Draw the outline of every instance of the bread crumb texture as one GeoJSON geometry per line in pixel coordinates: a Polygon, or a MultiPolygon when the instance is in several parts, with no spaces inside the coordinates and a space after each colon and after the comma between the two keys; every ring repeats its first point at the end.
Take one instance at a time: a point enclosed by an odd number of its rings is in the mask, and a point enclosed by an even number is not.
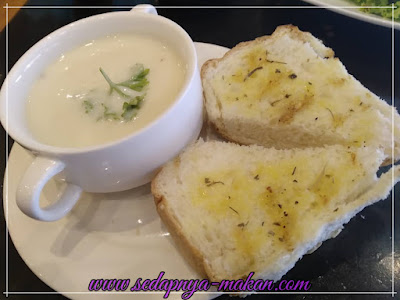
{"type": "Polygon", "coordinates": [[[271,273],[280,271],[283,257],[295,254],[320,236],[325,225],[341,218],[360,205],[356,199],[377,181],[375,174],[384,158],[383,152],[369,147],[361,148],[350,148],[339,146],[330,146],[325,148],[281,150],[268,149],[258,146],[242,146],[221,142],[199,142],[181,154],[179,164],[173,163],[167,164],[155,180],[155,189],[162,192],[163,197],[178,221],[182,226],[181,231],[203,255],[209,268],[219,275],[211,276],[215,279],[230,278],[240,278],[252,271],[259,273],[266,269],[271,273]]]}
{"type": "MultiPolygon", "coordinates": [[[[231,140],[244,144],[255,143],[269,147],[286,148],[309,146],[322,146],[326,144],[341,144],[351,146],[371,145],[384,148],[387,155],[390,156],[392,139],[391,116],[392,107],[371,92],[350,75],[339,59],[335,58],[332,50],[324,46],[321,41],[293,26],[281,26],[271,35],[240,44],[227,53],[222,59],[204,64],[202,74],[208,114],[211,120],[223,134],[231,140]],[[291,139],[286,139],[281,137],[290,135],[291,139]]],[[[395,111],[395,158],[400,158],[399,140],[400,136],[400,117],[395,111]]]]}

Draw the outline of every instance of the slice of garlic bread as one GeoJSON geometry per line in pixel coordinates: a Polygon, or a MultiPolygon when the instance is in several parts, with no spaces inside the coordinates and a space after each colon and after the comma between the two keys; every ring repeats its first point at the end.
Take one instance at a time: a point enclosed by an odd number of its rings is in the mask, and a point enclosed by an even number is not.
{"type": "Polygon", "coordinates": [[[392,183],[391,172],[386,173],[378,179],[376,173],[385,156],[382,150],[371,147],[351,148],[338,145],[319,148],[278,150],[265,148],[256,145],[246,146],[223,142],[204,142],[200,140],[186,150],[173,161],[167,163],[152,182],[152,189],[158,212],[188,259],[201,272],[214,281],[246,277],[251,272],[256,272],[255,277],[272,280],[279,280],[305,254],[316,247],[325,240],[336,235],[351,218],[365,207],[387,196],[393,184],[400,180],[400,167],[395,167],[395,182],[392,183]]]}
{"type": "Polygon", "coordinates": [[[346,71],[342,63],[334,56],[334,52],[309,33],[300,31],[297,27],[288,25],[278,27],[272,35],[259,38],[253,41],[241,43],[228,52],[223,58],[211,60],[204,64],[201,71],[207,113],[211,122],[224,138],[243,144],[255,144],[284,149],[341,144],[347,146],[366,146],[381,147],[388,158],[386,162],[390,162],[392,157],[392,112],[394,116],[394,160],[400,159],[400,117],[396,110],[371,92],[346,71]]]}

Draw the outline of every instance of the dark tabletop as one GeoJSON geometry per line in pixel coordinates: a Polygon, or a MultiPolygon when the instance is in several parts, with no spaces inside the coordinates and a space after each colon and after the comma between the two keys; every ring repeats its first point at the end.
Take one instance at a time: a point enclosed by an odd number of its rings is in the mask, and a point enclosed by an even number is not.
{"type": "MultiPolygon", "coordinates": [[[[391,29],[378,26],[354,19],[323,9],[242,9],[195,9],[159,8],[158,13],[178,23],[187,31],[194,41],[206,42],[231,47],[242,41],[250,40],[259,36],[271,34],[278,25],[293,24],[321,39],[328,46],[334,49],[336,56],[340,58],[349,72],[376,94],[390,103],[391,99],[391,29]]],[[[362,291],[391,291],[391,259],[392,251],[391,228],[391,194],[389,198],[365,209],[348,223],[338,237],[327,241],[316,251],[300,260],[292,270],[285,275],[284,279],[292,279],[311,280],[311,291],[335,292],[362,291]]],[[[115,10],[128,10],[128,8],[88,9],[22,9],[9,24],[9,69],[35,43],[49,33],[66,24],[88,16],[115,10]]],[[[23,261],[9,238],[9,291],[53,291],[33,274],[23,261]]],[[[97,1],[95,5],[123,5],[132,6],[138,3],[150,3],[154,5],[227,5],[270,5],[308,5],[300,1],[170,1],[165,0],[153,1],[97,1]]],[[[275,298],[284,299],[391,299],[389,295],[255,295],[247,299],[275,298]]],[[[400,289],[400,204],[398,200],[395,205],[396,215],[395,230],[395,288],[400,289]]],[[[0,286],[5,291],[5,223],[2,204],[1,207],[0,286]]],[[[0,33],[0,84],[5,79],[5,31],[0,33]]],[[[2,183],[6,163],[5,154],[5,132],[0,126],[0,170],[2,183]]],[[[10,295],[9,299],[67,299],[61,295],[10,295]]],[[[399,76],[400,64],[400,31],[395,33],[395,74],[399,76]]],[[[400,105],[400,76],[395,77],[395,104],[398,110],[400,105]]],[[[57,5],[89,5],[87,1],[56,1],[57,5]]],[[[28,1],[27,5],[54,5],[55,1],[28,1]]],[[[399,184],[396,188],[396,194],[400,195],[399,184]]],[[[9,149],[13,144],[10,138],[9,149]]],[[[227,295],[220,299],[229,299],[227,295]]]]}

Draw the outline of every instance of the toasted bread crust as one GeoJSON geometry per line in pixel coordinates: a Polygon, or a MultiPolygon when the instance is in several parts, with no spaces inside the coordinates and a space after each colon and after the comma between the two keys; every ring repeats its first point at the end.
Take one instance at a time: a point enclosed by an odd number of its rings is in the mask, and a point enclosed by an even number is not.
{"type": "MultiPolygon", "coordinates": [[[[213,130],[215,130],[221,137],[227,141],[241,145],[251,145],[251,143],[247,143],[239,142],[231,138],[229,134],[224,131],[224,127],[216,124],[211,120],[208,120],[210,126],[212,126],[213,130]]],[[[391,158],[387,158],[382,162],[381,167],[389,166],[392,165],[392,160],[391,158]]]]}
{"type": "MultiPolygon", "coordinates": [[[[246,269],[235,269],[237,262],[232,256],[235,249],[223,242],[218,242],[226,235],[221,235],[227,225],[236,228],[236,214],[231,219],[232,223],[215,223],[220,233],[211,238],[201,234],[202,222],[207,225],[209,220],[200,206],[198,214],[196,209],[195,194],[191,194],[192,186],[192,178],[187,175],[197,171],[203,171],[202,166],[208,163],[213,165],[224,157],[229,155],[232,162],[241,161],[241,154],[246,155],[243,161],[252,161],[254,156],[259,154],[260,164],[267,155],[271,156],[271,161],[278,159],[278,154],[291,157],[297,150],[284,150],[266,149],[260,146],[241,146],[230,143],[212,141],[208,142],[199,141],[198,144],[193,145],[176,159],[166,164],[153,181],[151,188],[158,214],[170,233],[177,248],[193,269],[203,276],[213,281],[219,281],[223,279],[233,280],[246,277],[250,271],[256,271],[257,278],[273,280],[279,280],[303,255],[316,249],[324,240],[335,237],[349,220],[353,216],[363,208],[387,196],[391,186],[399,180],[400,168],[395,166],[394,173],[395,181],[391,182],[391,171],[385,174],[378,180],[374,179],[374,172],[384,158],[383,151],[373,150],[373,148],[356,150],[361,163],[366,167],[373,163],[370,159],[375,158],[373,170],[364,170],[370,174],[368,181],[369,191],[359,187],[359,191],[351,191],[350,202],[343,199],[330,208],[339,207],[339,213],[332,213],[332,217],[327,217],[317,238],[309,240],[306,245],[300,244],[288,252],[292,257],[289,261],[286,254],[259,270],[251,262],[246,269]],[[211,252],[213,241],[220,251],[211,252]],[[201,160],[205,152],[205,161],[201,160]],[[227,257],[226,261],[222,257],[227,257]],[[225,253],[226,249],[230,250],[225,253]]],[[[336,155],[343,155],[348,156],[348,149],[341,146],[327,146],[326,150],[336,155]]],[[[254,224],[266,220],[273,220],[266,216],[250,222],[254,224]]],[[[298,150],[324,153],[320,147],[313,150],[298,150]]],[[[213,227],[207,226],[203,230],[214,232],[213,227]]],[[[319,155],[308,155],[318,161],[319,155]]],[[[240,168],[243,164],[239,163],[236,167],[240,168]]],[[[322,210],[322,216],[327,210],[322,210]]],[[[286,158],[279,156],[282,161],[286,158]]],[[[243,257],[238,254],[237,259],[243,257]]],[[[208,200],[214,200],[213,196],[208,200]]],[[[307,205],[301,209],[307,209],[307,205]]],[[[248,231],[252,233],[256,231],[248,231]]]]}
{"type": "MultiPolygon", "coordinates": [[[[173,201],[179,199],[183,202],[190,201],[190,194],[186,194],[183,198],[169,196],[174,195],[175,191],[166,193],[163,192],[165,185],[161,184],[157,186],[157,178],[155,178],[152,183],[151,187],[158,214],[168,229],[179,251],[193,268],[203,276],[213,281],[218,281],[228,276],[221,275],[213,266],[212,259],[208,256],[199,250],[201,244],[197,245],[193,240],[194,235],[191,235],[191,230],[186,227],[182,216],[192,210],[186,210],[184,214],[177,212],[180,207],[174,209],[173,201]]],[[[277,28],[272,36],[264,36],[251,41],[241,43],[225,54],[222,58],[209,60],[201,67],[201,76],[203,80],[212,73],[219,63],[243,48],[258,42],[262,43],[266,40],[279,38],[283,35],[288,35],[291,37],[309,44],[314,49],[318,56],[325,58],[334,58],[334,53],[331,49],[326,47],[317,39],[307,32],[302,32],[296,26],[290,25],[285,25],[277,28]]],[[[382,198],[386,197],[390,186],[389,181],[390,177],[386,174],[381,178],[374,189],[356,199],[358,206],[353,207],[354,211],[350,212],[334,222],[326,223],[324,229],[326,233],[317,239],[314,246],[305,250],[301,255],[312,252],[318,248],[324,240],[335,237],[343,228],[343,224],[347,223],[351,218],[364,207],[373,203],[382,198]]],[[[239,142],[231,137],[228,129],[229,123],[224,123],[224,119],[222,113],[214,115],[214,120],[209,118],[208,122],[222,137],[237,144],[239,142]]],[[[287,263],[285,269],[268,271],[260,275],[263,279],[271,277],[278,281],[288,270],[294,266],[287,263]]],[[[400,173],[400,168],[395,167],[396,183],[399,179],[400,173]]],[[[174,168],[180,165],[180,156],[173,161],[174,168]]],[[[390,164],[392,159],[388,157],[381,165],[390,164]]],[[[203,88],[204,100],[207,107],[207,99],[203,88]]],[[[307,139],[306,148],[311,147],[307,139]]],[[[241,145],[250,145],[245,143],[240,142],[241,145]]]]}
{"type": "MultiPolygon", "coordinates": [[[[210,82],[220,71],[219,64],[225,64],[232,63],[231,58],[235,59],[235,55],[247,47],[254,47],[268,40],[275,42],[285,36],[298,41],[309,44],[306,47],[311,47],[319,58],[328,58],[340,62],[338,58],[334,57],[334,51],[327,47],[310,33],[301,31],[298,27],[291,25],[284,25],[279,27],[269,36],[263,36],[250,41],[240,43],[225,54],[222,58],[210,60],[204,63],[201,69],[201,75],[203,87],[204,101],[207,113],[209,116],[209,121],[220,135],[227,140],[245,145],[254,143],[268,147],[275,146],[267,141],[278,140],[283,143],[281,149],[308,146],[302,144],[301,138],[291,140],[285,139],[280,139],[280,137],[287,137],[291,132],[283,132],[280,136],[278,131],[286,131],[283,127],[278,125],[270,130],[263,133],[259,125],[257,131],[254,131],[254,135],[244,130],[245,134],[239,136],[235,133],[238,132],[239,121],[243,116],[239,113],[232,118],[233,113],[225,109],[224,103],[216,90],[210,86],[210,82]],[[252,141],[248,140],[251,136],[252,141]]],[[[390,107],[381,99],[372,93],[375,103],[372,105],[385,116],[376,119],[382,127],[383,135],[379,135],[379,143],[376,137],[372,140],[368,141],[375,146],[383,148],[387,157],[382,166],[390,165],[393,160],[400,161],[399,134],[400,127],[395,125],[394,157],[392,159],[391,148],[391,143],[388,142],[390,133],[390,128],[386,125],[383,126],[383,118],[389,119],[391,114],[390,107]]],[[[313,132],[317,138],[312,146],[322,146],[326,144],[347,144],[352,142],[343,133],[340,127],[336,131],[336,125],[331,125],[333,129],[330,131],[324,131],[323,127],[316,127],[313,132]],[[320,137],[324,137],[321,142],[320,137]]],[[[307,140],[308,133],[313,127],[309,125],[302,127],[300,125],[295,128],[305,128],[295,137],[303,137],[303,140],[307,140]]],[[[254,124],[268,124],[268,118],[262,119],[255,119],[254,124]]],[[[345,128],[352,128],[351,122],[347,122],[345,128]]],[[[396,123],[399,119],[399,114],[395,112],[396,123]]],[[[345,71],[353,80],[358,81],[345,71]]],[[[376,130],[372,130],[373,134],[376,135],[376,130]]],[[[361,88],[367,89],[360,84],[361,88]]],[[[349,132],[354,132],[354,130],[349,130],[349,132]]],[[[280,125],[285,124],[282,121],[280,125]]]]}
{"type": "MultiPolygon", "coordinates": [[[[235,54],[239,50],[253,44],[255,42],[259,42],[261,43],[268,39],[273,38],[278,35],[284,34],[288,34],[293,37],[304,42],[311,42],[317,39],[308,32],[303,32],[296,26],[290,24],[288,25],[284,25],[278,26],[274,32],[270,35],[259,37],[253,40],[241,42],[229,51],[225,53],[223,57],[216,59],[210,59],[204,63],[201,69],[201,78],[203,79],[206,75],[209,70],[216,67],[219,62],[224,60],[235,54]]],[[[334,51],[330,48],[326,48],[326,52],[324,53],[324,57],[334,58],[334,51]]]]}
{"type": "MultiPolygon", "coordinates": [[[[315,47],[317,48],[316,41],[319,41],[308,32],[303,32],[296,26],[290,24],[288,25],[284,25],[278,26],[274,32],[270,35],[262,36],[250,41],[241,42],[229,51],[226,52],[223,57],[216,59],[211,59],[205,62],[202,66],[200,72],[201,77],[203,81],[206,77],[208,72],[215,68],[221,62],[227,59],[231,56],[235,54],[242,49],[255,43],[253,42],[262,43],[266,40],[270,39],[274,39],[278,36],[288,34],[292,37],[305,42],[310,42],[315,47]]],[[[222,119],[220,124],[213,123],[216,130],[226,139],[233,142],[237,142],[230,138],[228,134],[223,132],[220,127],[225,126],[222,119]]],[[[325,48],[324,57],[329,58],[334,58],[334,51],[330,48],[325,48]]],[[[203,88],[203,94],[204,104],[207,108],[207,98],[204,91],[204,86],[203,88]]]]}
{"type": "Polygon", "coordinates": [[[212,273],[205,263],[204,258],[198,249],[192,244],[187,236],[183,233],[181,225],[175,217],[175,215],[171,209],[169,208],[168,203],[164,197],[158,191],[155,185],[155,181],[153,180],[151,185],[151,189],[154,199],[157,211],[161,219],[166,226],[172,237],[179,251],[190,265],[204,278],[212,278],[212,273]]]}

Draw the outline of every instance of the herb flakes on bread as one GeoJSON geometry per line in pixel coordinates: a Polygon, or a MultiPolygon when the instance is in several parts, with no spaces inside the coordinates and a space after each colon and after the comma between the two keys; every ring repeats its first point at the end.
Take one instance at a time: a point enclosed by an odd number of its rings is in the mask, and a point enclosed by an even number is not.
{"type": "Polygon", "coordinates": [[[152,182],[152,191],[159,214],[189,260],[205,275],[213,281],[242,278],[255,271],[255,277],[278,281],[305,254],[312,250],[325,240],[335,236],[351,218],[365,207],[387,197],[392,187],[400,178],[400,166],[394,166],[394,183],[390,171],[377,178],[376,172],[385,158],[383,151],[372,147],[350,148],[340,145],[317,148],[278,150],[255,145],[245,146],[218,141],[206,142],[200,141],[189,147],[173,161],[167,163],[152,182]]]}
{"type": "Polygon", "coordinates": [[[300,31],[296,26],[286,25],[278,27],[272,35],[241,43],[226,53],[223,58],[210,60],[203,65],[201,72],[207,113],[209,119],[221,135],[229,140],[244,144],[255,144],[282,149],[314,147],[338,144],[357,147],[370,146],[377,148],[382,148],[387,157],[384,165],[392,161],[392,112],[394,116],[394,161],[400,160],[400,117],[396,110],[371,92],[352,76],[347,71],[343,64],[334,56],[334,52],[309,33],[300,31]]]}

